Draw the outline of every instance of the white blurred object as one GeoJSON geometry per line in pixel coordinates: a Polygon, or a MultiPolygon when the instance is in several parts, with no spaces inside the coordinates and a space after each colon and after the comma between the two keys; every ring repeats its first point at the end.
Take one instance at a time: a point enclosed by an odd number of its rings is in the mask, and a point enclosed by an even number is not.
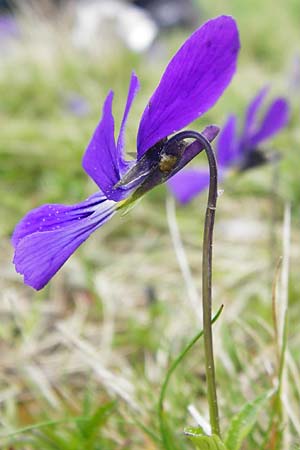
{"type": "Polygon", "coordinates": [[[148,49],[152,44],[158,32],[157,26],[148,13],[142,9],[122,1],[108,0],[78,0],[75,7],[75,24],[73,34],[73,41],[76,46],[80,48],[87,49],[104,44],[112,34],[124,42],[127,47],[136,52],[142,52],[148,49]]]}
{"type": "Polygon", "coordinates": [[[294,100],[296,95],[299,99],[300,91],[300,54],[298,53],[293,56],[288,73],[287,82],[288,91],[290,95],[292,100],[294,100]]]}
{"type": "Polygon", "coordinates": [[[194,405],[190,404],[188,407],[188,410],[190,414],[193,418],[197,424],[199,426],[203,429],[204,433],[209,436],[212,434],[211,429],[211,427],[207,420],[201,415],[194,405]]]}

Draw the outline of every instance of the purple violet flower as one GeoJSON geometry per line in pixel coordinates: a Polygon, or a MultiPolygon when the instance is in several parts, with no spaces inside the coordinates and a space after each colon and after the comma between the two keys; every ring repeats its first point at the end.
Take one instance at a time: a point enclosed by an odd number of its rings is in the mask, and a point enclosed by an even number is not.
{"type": "MultiPolygon", "coordinates": [[[[237,117],[234,115],[230,115],[220,133],[217,143],[217,157],[219,173],[219,178],[222,179],[230,169],[234,168],[241,172],[258,166],[271,161],[274,154],[269,154],[260,147],[261,143],[272,137],[288,124],[289,116],[289,106],[287,101],[283,98],[276,98],[269,106],[265,112],[261,115],[261,108],[265,99],[268,90],[265,86],[250,103],[246,111],[242,132],[238,135],[237,126],[237,117]]],[[[169,180],[167,184],[170,190],[180,204],[184,204],[188,203],[196,196],[207,188],[209,184],[209,174],[208,170],[195,167],[190,169],[185,169],[169,180]]]]}
{"type": "MultiPolygon", "coordinates": [[[[83,168],[98,186],[99,191],[83,202],[73,205],[48,204],[33,210],[26,215],[16,227],[12,239],[15,250],[14,262],[17,272],[24,274],[24,282],[37,290],[43,288],[78,247],[96,230],[103,225],[119,210],[132,203],[154,187],[170,178],[196,156],[203,148],[196,142],[191,144],[176,142],[168,146],[166,144],[169,135],[183,128],[202,115],[213,106],[230,82],[236,70],[237,57],[240,45],[236,22],[229,16],[221,16],[209,21],[191,35],[171,60],[144,111],[139,125],[137,137],[137,159],[133,161],[125,161],[124,154],[126,121],[133,101],[139,87],[138,77],[132,73],[127,100],[118,138],[115,143],[112,109],[113,91],[109,93],[104,103],[102,117],[87,148],[83,160],[83,168]]],[[[211,142],[219,132],[218,127],[212,125],[203,130],[203,135],[211,142]]]]}

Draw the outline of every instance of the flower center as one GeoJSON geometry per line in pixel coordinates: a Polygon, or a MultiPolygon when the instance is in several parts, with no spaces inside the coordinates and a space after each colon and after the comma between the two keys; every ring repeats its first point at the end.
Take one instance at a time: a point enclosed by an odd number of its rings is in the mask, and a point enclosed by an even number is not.
{"type": "Polygon", "coordinates": [[[162,154],[160,158],[159,165],[159,170],[160,168],[161,172],[166,173],[170,172],[175,166],[179,158],[180,157],[176,155],[162,154]]]}

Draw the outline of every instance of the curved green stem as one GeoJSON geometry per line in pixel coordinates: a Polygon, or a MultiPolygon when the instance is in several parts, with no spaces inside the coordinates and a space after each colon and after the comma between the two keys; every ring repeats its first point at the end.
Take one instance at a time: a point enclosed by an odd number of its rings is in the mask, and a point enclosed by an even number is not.
{"type": "Polygon", "coordinates": [[[214,222],[217,198],[217,166],[215,156],[212,148],[208,140],[200,133],[193,131],[184,131],[177,134],[170,139],[167,144],[168,145],[174,141],[179,141],[185,139],[195,139],[203,146],[207,156],[210,174],[210,179],[207,206],[204,229],[202,267],[202,293],[203,315],[203,327],[204,337],[205,359],[207,386],[207,395],[209,407],[210,421],[212,433],[220,436],[220,432],[218,408],[216,388],[214,360],[213,347],[213,341],[211,321],[212,309],[212,296],[211,292],[212,278],[212,250],[214,222]]]}

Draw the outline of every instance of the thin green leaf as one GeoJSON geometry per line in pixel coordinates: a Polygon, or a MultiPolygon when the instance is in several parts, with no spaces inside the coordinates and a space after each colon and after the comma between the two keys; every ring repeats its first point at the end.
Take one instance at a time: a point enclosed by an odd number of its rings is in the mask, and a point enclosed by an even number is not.
{"type": "Polygon", "coordinates": [[[253,402],[246,403],[238,414],[235,415],[232,420],[229,428],[226,434],[225,441],[226,446],[231,450],[238,450],[240,449],[244,439],[246,438],[251,431],[257,421],[258,415],[263,407],[274,392],[273,390],[265,393],[256,398],[253,402]]]}
{"type": "Polygon", "coordinates": [[[67,418],[55,420],[51,420],[31,425],[26,426],[14,431],[6,433],[0,434],[0,440],[5,439],[21,434],[33,431],[38,429],[56,426],[57,425],[68,423],[73,423],[82,422],[86,421],[86,418],[82,417],[77,417],[73,418],[67,418]]]}
{"type": "Polygon", "coordinates": [[[201,450],[228,450],[224,444],[218,436],[214,435],[208,436],[204,434],[201,428],[188,427],[184,431],[185,435],[192,441],[196,449],[201,450]]]}

